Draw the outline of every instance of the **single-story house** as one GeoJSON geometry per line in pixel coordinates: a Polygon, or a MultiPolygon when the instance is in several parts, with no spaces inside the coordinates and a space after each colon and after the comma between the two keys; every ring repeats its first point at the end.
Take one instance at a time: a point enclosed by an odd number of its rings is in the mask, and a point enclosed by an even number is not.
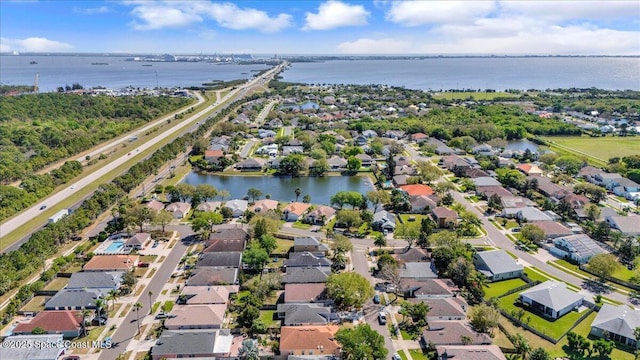
{"type": "Polygon", "coordinates": [[[548,221],[552,220],[549,216],[542,211],[534,207],[526,206],[528,207],[516,208],[504,208],[501,213],[502,216],[508,218],[516,218],[524,222],[548,221]]]}
{"type": "Polygon", "coordinates": [[[214,240],[208,240],[207,245],[203,251],[203,253],[216,252],[241,252],[245,250],[246,244],[246,239],[218,239],[214,240]]]}
{"type": "Polygon", "coordinates": [[[182,358],[210,358],[223,359],[231,357],[233,338],[229,329],[207,330],[165,330],[158,339],[155,344],[151,349],[151,359],[156,360],[182,358]]]}
{"type": "Polygon", "coordinates": [[[255,203],[248,209],[256,213],[265,213],[270,210],[275,211],[277,208],[279,203],[277,200],[269,199],[263,199],[255,202],[255,203]]]}
{"type": "Polygon", "coordinates": [[[220,209],[222,205],[222,203],[218,201],[212,201],[210,202],[204,202],[199,204],[196,208],[197,211],[209,212],[216,211],[220,209]]]}
{"type": "Polygon", "coordinates": [[[431,214],[438,227],[443,228],[450,228],[456,225],[458,221],[458,217],[456,212],[447,208],[443,207],[435,207],[431,212],[431,214]]]}
{"type": "Polygon", "coordinates": [[[396,253],[391,255],[401,264],[407,263],[424,262],[429,262],[430,258],[428,254],[425,249],[420,248],[412,247],[401,253],[396,253]]]}
{"type": "Polygon", "coordinates": [[[248,200],[235,199],[226,202],[225,207],[231,208],[232,212],[232,216],[235,218],[242,216],[244,214],[248,207],[248,200]]]}
{"type": "Polygon", "coordinates": [[[354,157],[360,160],[361,162],[362,167],[368,167],[372,166],[375,162],[373,158],[370,155],[366,154],[358,154],[354,157]]]}
{"type": "Polygon", "coordinates": [[[155,200],[151,200],[144,205],[148,208],[149,208],[155,212],[159,212],[159,211],[164,209],[165,207],[165,206],[162,202],[155,200]]]}
{"type": "Polygon", "coordinates": [[[553,280],[549,280],[545,282],[525,290],[518,295],[523,303],[529,305],[534,310],[552,319],[557,319],[582,305],[584,296],[572,291],[568,289],[566,283],[553,280]]]}
{"type": "Polygon", "coordinates": [[[430,196],[426,195],[420,195],[416,196],[412,196],[408,199],[411,205],[411,213],[420,213],[427,212],[437,207],[437,197],[433,195],[430,196]]]}
{"type": "Polygon", "coordinates": [[[326,307],[316,303],[304,303],[300,304],[292,303],[285,303],[283,304],[278,304],[276,314],[277,318],[282,319],[282,325],[287,326],[323,325],[333,322],[337,322],[338,320],[337,314],[333,313],[330,307],[326,307]]]}
{"type": "Polygon", "coordinates": [[[400,270],[400,277],[403,279],[421,280],[436,279],[438,278],[437,271],[433,262],[407,262],[402,264],[400,270]]]}
{"type": "Polygon", "coordinates": [[[288,269],[282,280],[283,284],[301,283],[305,284],[312,283],[325,283],[328,277],[331,273],[331,269],[312,267],[296,267],[288,269]]]}
{"type": "MultiPolygon", "coordinates": [[[[64,338],[75,338],[81,335],[83,317],[81,311],[73,310],[59,310],[57,311],[41,311],[33,318],[28,322],[21,322],[13,329],[12,334],[17,335],[30,335],[34,329],[41,328],[47,334],[62,334],[64,338]]],[[[0,357],[4,357],[3,352],[0,352],[0,357]]]]}
{"type": "Polygon", "coordinates": [[[316,208],[308,212],[305,216],[305,221],[311,224],[323,225],[333,217],[337,210],[329,206],[323,205],[318,205],[316,208]]]}
{"type": "Polygon", "coordinates": [[[242,252],[208,252],[200,255],[198,260],[195,266],[199,268],[206,267],[229,267],[233,268],[240,267],[241,263],[242,256],[242,252]]]}
{"type": "Polygon", "coordinates": [[[545,235],[545,239],[554,239],[560,237],[568,236],[574,234],[571,230],[563,225],[555,221],[540,221],[533,224],[543,231],[545,235]]]}
{"type": "Polygon", "coordinates": [[[410,299],[411,302],[423,301],[428,305],[430,309],[425,320],[429,323],[436,321],[453,320],[466,320],[466,312],[468,308],[468,304],[463,297],[452,297],[450,298],[443,298],[427,299],[423,300],[419,299],[410,299]]]}
{"type": "Polygon", "coordinates": [[[592,256],[602,253],[606,253],[606,250],[599,246],[595,241],[585,234],[576,234],[557,238],[553,240],[553,245],[549,250],[552,255],[561,258],[565,258],[581,264],[587,263],[592,256]]]}
{"type": "Polygon", "coordinates": [[[491,177],[479,177],[471,179],[474,184],[475,184],[478,189],[478,187],[491,186],[501,186],[501,183],[497,180],[491,177]]]}
{"type": "Polygon", "coordinates": [[[503,250],[491,250],[478,252],[473,255],[474,264],[479,271],[486,276],[489,281],[496,281],[516,278],[522,276],[524,268],[523,265],[519,264],[508,254],[503,250]]]}
{"type": "Polygon", "coordinates": [[[516,170],[517,169],[526,175],[529,176],[541,177],[543,174],[543,170],[535,164],[526,163],[524,164],[520,164],[516,166],[516,170]]]}
{"type": "Polygon", "coordinates": [[[282,210],[283,215],[283,219],[288,222],[294,222],[300,219],[304,213],[310,206],[310,204],[301,202],[291,202],[285,206],[282,210]]]}
{"type": "Polygon", "coordinates": [[[169,330],[196,329],[218,329],[222,327],[227,306],[226,304],[208,304],[206,305],[175,305],[170,313],[176,317],[167,318],[164,323],[164,327],[169,330]]]}
{"type": "Polygon", "coordinates": [[[486,334],[477,332],[473,330],[467,321],[454,320],[450,321],[438,321],[430,322],[428,329],[423,331],[422,336],[424,343],[428,344],[431,343],[437,346],[440,345],[490,345],[492,342],[491,338],[486,334]],[[471,343],[466,343],[464,339],[470,339],[471,343]]]}
{"type": "Polygon", "coordinates": [[[262,171],[264,168],[266,164],[266,160],[259,158],[249,158],[235,164],[235,169],[242,171],[262,171]]]}
{"type": "Polygon", "coordinates": [[[59,291],[45,303],[45,310],[73,310],[92,309],[96,309],[95,300],[101,297],[97,289],[63,289],[59,291]]]}
{"type": "Polygon", "coordinates": [[[290,283],[285,285],[284,292],[284,303],[292,303],[323,302],[327,300],[326,287],[325,283],[311,283],[307,284],[301,283],[290,283]]]}
{"type": "Polygon", "coordinates": [[[327,158],[327,162],[331,171],[342,171],[346,169],[347,164],[347,160],[343,158],[335,156],[332,157],[328,159],[327,158]]]}
{"type": "Polygon", "coordinates": [[[226,304],[228,303],[230,291],[226,286],[183,286],[176,303],[182,305],[192,305],[215,304],[226,304]]]}
{"type": "Polygon", "coordinates": [[[280,355],[285,357],[295,355],[323,354],[330,355],[340,358],[341,354],[341,346],[334,337],[339,328],[337,325],[323,325],[321,326],[282,326],[280,333],[280,346],[279,344],[280,355]]]}
{"type": "Polygon", "coordinates": [[[144,249],[144,244],[152,239],[150,233],[137,233],[125,241],[124,246],[125,251],[140,250],[144,249]]]}
{"type": "Polygon", "coordinates": [[[423,195],[427,196],[435,194],[434,193],[434,191],[430,186],[422,184],[411,184],[407,185],[404,185],[399,188],[401,189],[407,193],[410,197],[415,196],[423,195]]]}
{"type": "Polygon", "coordinates": [[[191,209],[191,205],[190,203],[180,202],[175,202],[166,206],[165,210],[173,214],[174,218],[179,219],[181,219],[185,217],[191,209]]]}
{"type": "Polygon", "coordinates": [[[523,197],[519,196],[501,196],[500,201],[503,209],[504,208],[523,208],[532,205],[531,201],[523,197]]]}
{"type": "Polygon", "coordinates": [[[288,259],[284,261],[284,267],[288,269],[295,267],[311,267],[330,268],[332,263],[329,259],[325,257],[323,253],[314,253],[306,251],[302,252],[291,252],[288,259]]]}
{"type": "Polygon", "coordinates": [[[314,253],[319,252],[325,254],[329,250],[327,246],[321,242],[319,238],[310,236],[303,236],[299,237],[295,237],[294,240],[293,252],[312,252],[314,253]]]}
{"type": "Polygon", "coordinates": [[[72,273],[70,278],[65,288],[66,289],[98,289],[99,293],[106,296],[111,290],[116,290],[120,289],[123,272],[115,272],[84,271],[72,273]]]}
{"type": "Polygon", "coordinates": [[[83,271],[130,271],[139,264],[139,255],[94,255],[83,267],[83,271]]]}
{"type": "Polygon", "coordinates": [[[436,345],[437,359],[440,360],[465,360],[469,359],[478,360],[508,360],[502,352],[499,346],[495,345],[436,345]]]}
{"type": "Polygon", "coordinates": [[[460,291],[450,279],[428,279],[426,280],[401,280],[400,289],[407,297],[422,299],[445,298],[452,297],[460,291]]]}
{"type": "Polygon", "coordinates": [[[204,154],[204,158],[208,163],[213,164],[217,164],[220,159],[220,158],[224,157],[224,153],[223,151],[218,149],[219,150],[205,150],[204,154]]]}
{"type": "Polygon", "coordinates": [[[410,140],[417,142],[420,142],[425,141],[429,139],[429,136],[423,133],[419,132],[420,133],[415,133],[410,135],[410,140]]]}
{"type": "Polygon", "coordinates": [[[238,276],[239,268],[235,267],[215,267],[217,268],[207,267],[208,268],[196,269],[192,272],[192,276],[187,279],[186,286],[212,286],[217,285],[238,284],[238,276]]]}
{"type": "Polygon", "coordinates": [[[65,352],[66,348],[57,346],[42,346],[42,344],[57,344],[63,342],[63,334],[44,334],[42,335],[15,335],[6,338],[0,348],[0,358],[4,359],[19,360],[59,360],[65,352]],[[9,346],[12,344],[20,344],[23,346],[9,346]]]}
{"type": "Polygon", "coordinates": [[[382,231],[387,232],[393,232],[396,227],[396,216],[393,214],[385,210],[378,210],[374,215],[371,225],[374,230],[382,231]]]}
{"type": "Polygon", "coordinates": [[[615,216],[606,216],[605,219],[611,228],[618,230],[625,236],[636,236],[640,235],[640,216],[632,215],[626,216],[622,216],[619,215],[615,216]]]}
{"type": "Polygon", "coordinates": [[[603,337],[635,348],[637,344],[636,338],[634,332],[636,328],[640,327],[640,310],[630,308],[625,304],[617,306],[605,303],[602,306],[596,317],[592,322],[590,334],[599,337],[603,337]]]}
{"type": "Polygon", "coordinates": [[[209,241],[216,240],[232,240],[237,239],[248,240],[249,236],[248,231],[240,227],[233,227],[231,228],[225,228],[219,229],[215,232],[212,232],[209,236],[209,241]]]}

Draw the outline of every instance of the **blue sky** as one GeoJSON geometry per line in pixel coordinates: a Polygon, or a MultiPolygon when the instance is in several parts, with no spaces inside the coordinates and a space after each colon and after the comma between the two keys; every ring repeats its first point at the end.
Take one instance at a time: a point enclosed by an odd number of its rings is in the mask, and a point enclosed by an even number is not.
{"type": "Polygon", "coordinates": [[[545,54],[640,55],[640,1],[332,1],[227,1],[194,0],[62,1],[1,0],[0,5],[0,52],[98,52],[204,54],[223,53],[281,54],[545,54]]]}

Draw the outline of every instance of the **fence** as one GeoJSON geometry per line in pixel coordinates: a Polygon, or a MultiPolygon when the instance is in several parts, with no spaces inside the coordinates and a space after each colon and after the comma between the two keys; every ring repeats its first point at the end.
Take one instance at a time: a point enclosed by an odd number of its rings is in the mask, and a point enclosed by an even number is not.
{"type": "MultiPolygon", "coordinates": [[[[610,276],[606,276],[605,280],[630,288],[634,290],[640,291],[640,285],[639,285],[632,283],[616,278],[610,276]]],[[[579,269],[597,277],[599,277],[599,276],[595,274],[586,267],[583,264],[579,265],[579,269]]]]}

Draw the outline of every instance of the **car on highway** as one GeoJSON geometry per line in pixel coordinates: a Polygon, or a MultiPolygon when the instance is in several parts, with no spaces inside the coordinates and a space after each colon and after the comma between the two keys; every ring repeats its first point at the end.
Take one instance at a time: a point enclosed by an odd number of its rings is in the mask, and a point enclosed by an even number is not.
{"type": "Polygon", "coordinates": [[[76,187],[75,183],[74,185],[72,185],[71,184],[70,189],[75,189],[76,187]]]}
{"type": "Polygon", "coordinates": [[[47,208],[47,205],[42,205],[40,208],[40,210],[43,210],[47,208]]]}

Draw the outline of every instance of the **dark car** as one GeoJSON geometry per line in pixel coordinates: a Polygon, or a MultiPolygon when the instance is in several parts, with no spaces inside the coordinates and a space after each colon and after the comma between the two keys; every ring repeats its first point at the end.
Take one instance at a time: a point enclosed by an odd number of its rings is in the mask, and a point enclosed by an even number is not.
{"type": "Polygon", "coordinates": [[[380,298],[378,294],[376,294],[375,296],[374,294],[373,301],[376,304],[380,304],[380,298]]]}
{"type": "Polygon", "coordinates": [[[140,262],[139,264],[138,262],[138,267],[149,267],[149,263],[140,262]]]}
{"type": "Polygon", "coordinates": [[[40,208],[40,210],[43,210],[47,208],[47,205],[42,205],[40,208]]]}

